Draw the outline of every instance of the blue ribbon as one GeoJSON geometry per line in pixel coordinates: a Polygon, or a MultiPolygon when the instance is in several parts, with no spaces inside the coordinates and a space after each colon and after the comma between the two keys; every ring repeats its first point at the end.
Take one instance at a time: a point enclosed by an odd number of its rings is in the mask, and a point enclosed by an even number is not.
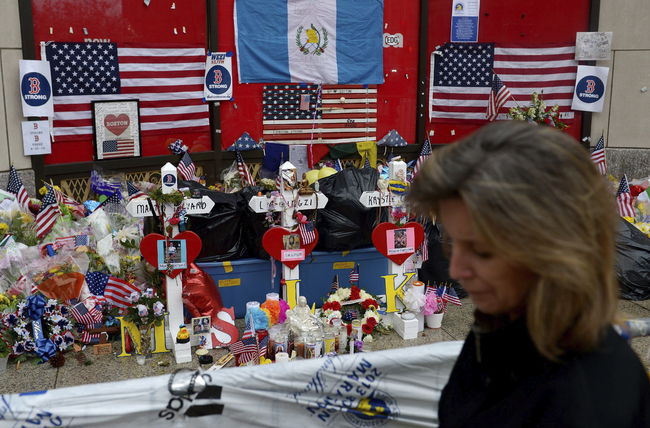
{"type": "Polygon", "coordinates": [[[26,308],[28,317],[33,321],[40,321],[43,314],[46,302],[44,297],[40,294],[35,294],[37,295],[32,295],[27,298],[27,304],[26,308]]]}
{"type": "Polygon", "coordinates": [[[41,358],[43,362],[47,361],[56,354],[57,348],[53,342],[49,339],[44,338],[40,338],[35,341],[36,347],[35,353],[41,358]]]}
{"type": "Polygon", "coordinates": [[[38,294],[36,295],[32,295],[27,298],[26,312],[28,317],[32,320],[32,327],[34,340],[36,348],[34,352],[45,362],[50,358],[56,354],[57,349],[54,343],[49,339],[43,337],[43,329],[41,319],[45,310],[46,300],[42,295],[38,294]]]}

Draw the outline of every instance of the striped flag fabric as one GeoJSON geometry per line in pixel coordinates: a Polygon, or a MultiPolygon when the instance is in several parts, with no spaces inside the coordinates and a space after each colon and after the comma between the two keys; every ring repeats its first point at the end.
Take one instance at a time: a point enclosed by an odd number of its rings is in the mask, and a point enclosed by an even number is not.
{"type": "Polygon", "coordinates": [[[616,199],[619,215],[623,217],[635,217],[635,213],[633,205],[633,198],[631,194],[628,182],[627,176],[623,175],[618,188],[616,195],[616,199]]]}
{"type": "Polygon", "coordinates": [[[253,315],[247,314],[245,322],[246,322],[245,328],[242,337],[242,339],[247,339],[255,336],[255,330],[253,325],[252,316],[253,315]]]}
{"type": "Polygon", "coordinates": [[[259,358],[264,357],[266,357],[268,348],[268,344],[269,338],[267,334],[259,343],[258,346],[258,354],[259,358]]]}
{"type": "Polygon", "coordinates": [[[251,361],[256,360],[259,356],[259,347],[257,342],[257,338],[255,336],[244,339],[242,339],[233,343],[229,346],[230,350],[236,357],[239,364],[244,364],[251,361]]]}
{"type": "Polygon", "coordinates": [[[600,173],[603,175],[606,175],[607,170],[605,152],[605,146],[604,135],[601,135],[595,147],[591,154],[591,158],[598,168],[600,173]]]}
{"type": "Polygon", "coordinates": [[[512,96],[509,90],[496,73],[493,76],[491,89],[488,100],[488,105],[486,113],[486,117],[488,121],[494,121],[497,117],[500,110],[512,96]]]}
{"type": "Polygon", "coordinates": [[[441,297],[444,302],[454,304],[452,305],[462,306],[462,303],[459,298],[457,294],[452,286],[445,286],[442,293],[441,297]]]}
{"type": "Polygon", "coordinates": [[[302,244],[305,245],[311,244],[316,238],[316,234],[314,225],[312,221],[308,221],[304,223],[299,223],[298,228],[301,239],[302,244]]]}
{"type": "Polygon", "coordinates": [[[129,201],[140,197],[146,196],[146,194],[137,188],[131,181],[127,181],[127,189],[129,201]]]}
{"type": "Polygon", "coordinates": [[[356,284],[358,284],[360,276],[359,275],[359,265],[355,263],[355,264],[354,268],[350,271],[349,276],[349,281],[351,285],[356,284]]]}
{"type": "Polygon", "coordinates": [[[245,162],[242,155],[240,151],[236,151],[236,158],[237,168],[242,182],[244,186],[253,186],[255,183],[245,162]]]}
{"type": "Polygon", "coordinates": [[[359,85],[323,85],[320,97],[317,85],[266,85],[263,90],[263,139],[267,141],[303,144],[311,142],[333,144],[376,140],[377,108],[377,86],[364,87],[359,85]],[[310,95],[309,110],[299,109],[303,95],[310,95]]]}
{"type": "Polygon", "coordinates": [[[339,281],[338,274],[334,275],[331,285],[330,291],[330,295],[331,294],[335,293],[339,288],[339,281]]]}
{"type": "Polygon", "coordinates": [[[196,175],[195,176],[196,171],[196,167],[189,154],[189,152],[185,152],[178,165],[177,168],[178,171],[183,178],[188,181],[198,181],[196,175]]]}
{"type": "Polygon", "coordinates": [[[87,329],[102,327],[103,314],[95,307],[89,310],[81,301],[71,307],[71,313],[74,319],[79,323],[85,326],[80,339],[82,343],[98,342],[101,334],[94,334],[88,333],[87,329]]]}
{"type": "Polygon", "coordinates": [[[578,63],[574,60],[575,46],[568,44],[556,47],[540,46],[517,47],[490,43],[447,43],[431,54],[431,66],[429,100],[429,116],[433,121],[466,120],[485,120],[494,75],[498,75],[501,82],[506,85],[512,96],[497,112],[497,119],[507,119],[506,110],[517,105],[516,101],[527,105],[533,92],[542,93],[547,106],[558,104],[561,119],[572,119],[571,105],[578,63]]]}
{"type": "Polygon", "coordinates": [[[50,63],[52,77],[54,102],[54,136],[57,141],[87,139],[93,136],[91,101],[102,101],[121,100],[126,98],[139,100],[141,133],[142,137],[175,131],[209,133],[209,117],[208,104],[203,102],[203,81],[205,69],[205,49],[201,47],[186,47],[182,48],[158,47],[118,46],[114,43],[68,42],[54,42],[46,45],[46,58],[50,63]]]}
{"type": "Polygon", "coordinates": [[[36,234],[38,238],[42,238],[48,234],[59,217],[61,213],[55,194],[53,187],[48,186],[48,190],[42,201],[42,204],[40,209],[36,216],[35,222],[36,226],[36,234]]]}
{"type": "Polygon", "coordinates": [[[428,245],[429,237],[428,239],[429,234],[425,231],[425,238],[422,243],[420,247],[420,253],[422,262],[424,262],[428,261],[429,257],[428,245]]]}
{"type": "Polygon", "coordinates": [[[46,187],[49,189],[51,186],[54,190],[55,196],[58,203],[63,204],[67,206],[75,213],[80,217],[84,217],[86,210],[84,206],[68,196],[60,190],[55,187],[50,185],[46,183],[46,187]]]}
{"type": "Polygon", "coordinates": [[[123,309],[131,306],[130,296],[132,292],[141,292],[141,290],[136,286],[125,280],[110,276],[109,277],[103,294],[107,302],[111,303],[112,305],[123,309]]]}
{"type": "Polygon", "coordinates": [[[424,142],[421,149],[419,156],[414,167],[413,176],[414,178],[421,168],[424,162],[432,153],[432,149],[429,138],[427,137],[424,142]]]}
{"type": "Polygon", "coordinates": [[[20,205],[22,207],[26,210],[28,210],[29,197],[20,177],[13,165],[11,165],[8,179],[7,188],[7,192],[11,193],[16,195],[16,199],[20,205]]]}
{"type": "Polygon", "coordinates": [[[75,248],[79,246],[85,246],[89,245],[89,238],[87,234],[83,234],[79,235],[74,235],[63,237],[59,237],[55,238],[54,247],[58,249],[65,247],[75,248]]]}
{"type": "Polygon", "coordinates": [[[102,152],[99,158],[102,159],[107,159],[138,156],[138,154],[136,151],[135,141],[132,139],[118,139],[114,140],[106,140],[102,142],[102,152]]]}

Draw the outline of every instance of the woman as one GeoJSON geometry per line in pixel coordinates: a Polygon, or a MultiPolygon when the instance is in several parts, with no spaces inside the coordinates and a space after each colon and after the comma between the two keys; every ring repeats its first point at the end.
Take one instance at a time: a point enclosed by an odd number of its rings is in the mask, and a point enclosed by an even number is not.
{"type": "Polygon", "coordinates": [[[582,147],[571,138],[552,128],[519,122],[504,122],[486,126],[463,140],[435,151],[420,171],[411,188],[408,201],[418,214],[435,216],[442,225],[450,243],[450,276],[461,283],[476,307],[475,320],[441,397],[439,415],[441,427],[650,427],[650,383],[641,363],[629,345],[611,329],[617,307],[617,287],[614,270],[615,223],[617,219],[612,193],[582,147]]]}

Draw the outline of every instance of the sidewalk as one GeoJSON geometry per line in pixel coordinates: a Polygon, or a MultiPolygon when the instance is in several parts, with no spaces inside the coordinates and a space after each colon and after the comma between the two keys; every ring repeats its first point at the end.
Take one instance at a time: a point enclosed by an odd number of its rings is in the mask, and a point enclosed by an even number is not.
{"type": "MultiPolygon", "coordinates": [[[[77,360],[75,352],[66,352],[66,362],[63,367],[56,369],[47,364],[24,363],[17,369],[15,364],[10,365],[4,373],[0,373],[0,394],[18,393],[74,386],[84,384],[108,382],[167,374],[181,368],[198,368],[199,365],[195,355],[193,362],[179,365],[175,364],[170,353],[156,354],[142,366],[137,365],[134,357],[116,357],[121,343],[113,342],[114,355],[92,355],[92,346],[84,351],[85,362],[77,360]]],[[[463,340],[468,332],[472,321],[474,307],[468,298],[464,298],[462,307],[451,306],[443,319],[442,328],[437,330],[427,329],[415,339],[404,341],[396,333],[392,332],[384,336],[378,336],[372,346],[372,350],[378,350],[417,345],[441,341],[463,340]]],[[[650,300],[635,302],[620,300],[619,309],[622,318],[643,318],[650,317],[650,300]]],[[[645,366],[650,370],[650,337],[632,339],[632,346],[642,360],[645,366]]],[[[210,350],[215,360],[226,353],[225,349],[210,350]]],[[[240,331],[243,327],[242,320],[237,320],[240,331]]]]}

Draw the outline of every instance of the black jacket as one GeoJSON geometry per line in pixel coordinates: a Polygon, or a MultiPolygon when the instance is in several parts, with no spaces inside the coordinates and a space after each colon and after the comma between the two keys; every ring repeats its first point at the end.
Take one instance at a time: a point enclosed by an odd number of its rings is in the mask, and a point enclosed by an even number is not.
{"type": "Polygon", "coordinates": [[[554,363],[542,357],[536,350],[528,334],[524,319],[489,332],[480,333],[475,325],[466,340],[447,384],[443,390],[439,407],[440,428],[477,428],[536,427],[563,428],[581,427],[590,428],[643,428],[650,427],[650,381],[639,359],[624,339],[610,328],[600,347],[593,352],[565,357],[561,363],[554,363]]]}

